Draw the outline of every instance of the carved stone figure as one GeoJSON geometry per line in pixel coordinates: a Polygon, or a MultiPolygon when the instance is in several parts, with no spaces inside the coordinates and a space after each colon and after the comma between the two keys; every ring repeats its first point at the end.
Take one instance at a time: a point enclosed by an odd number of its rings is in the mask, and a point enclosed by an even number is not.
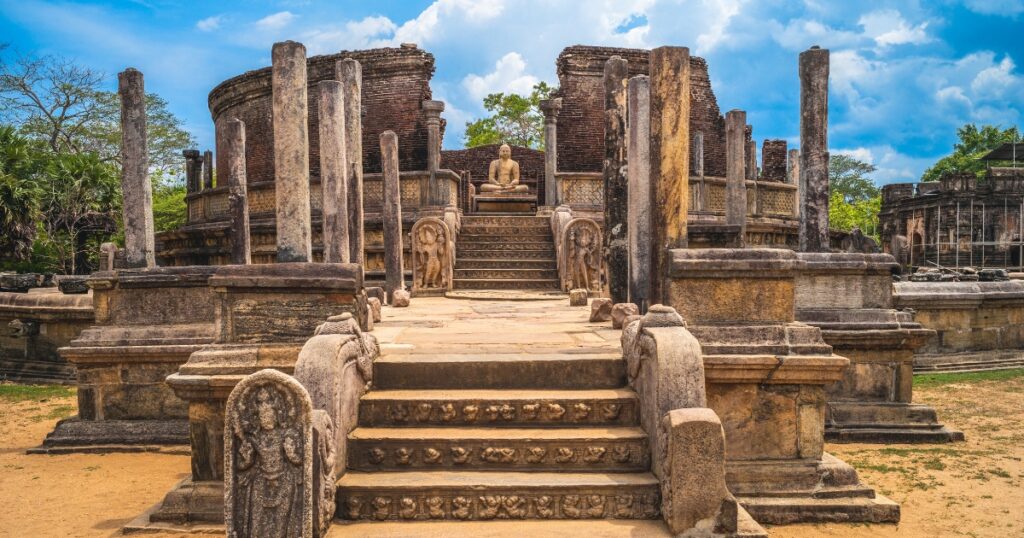
{"type": "Polygon", "coordinates": [[[601,275],[602,271],[601,253],[602,235],[600,227],[591,219],[579,218],[573,220],[568,223],[562,233],[562,253],[565,283],[564,289],[569,290],[582,289],[592,291],[600,291],[602,287],[601,275]]]}
{"type": "Polygon", "coordinates": [[[313,489],[313,433],[312,404],[308,393],[294,378],[275,370],[266,369],[248,376],[236,385],[229,397],[226,408],[226,438],[225,501],[227,533],[229,537],[253,537],[272,536],[293,538],[309,538],[313,536],[314,518],[312,502],[314,493],[313,489]]]}
{"type": "Polygon", "coordinates": [[[447,225],[439,218],[428,217],[419,220],[412,228],[411,235],[413,242],[413,291],[434,290],[446,290],[450,287],[452,266],[451,234],[447,225]]]}
{"type": "Polygon", "coordinates": [[[518,162],[511,159],[511,148],[504,143],[499,149],[499,158],[490,163],[487,182],[480,185],[480,192],[485,193],[493,192],[502,193],[525,193],[529,191],[528,186],[520,184],[520,168],[518,162]]]}
{"type": "Polygon", "coordinates": [[[452,501],[452,515],[455,519],[464,520],[471,518],[472,501],[465,497],[460,496],[454,498],[452,501]]]}
{"type": "Polygon", "coordinates": [[[434,496],[426,499],[425,503],[428,515],[432,519],[444,519],[445,515],[444,506],[444,500],[442,497],[434,496]]]}
{"type": "Polygon", "coordinates": [[[535,502],[537,517],[545,519],[551,518],[554,514],[554,510],[553,506],[554,500],[551,496],[544,495],[537,498],[535,502]]]}

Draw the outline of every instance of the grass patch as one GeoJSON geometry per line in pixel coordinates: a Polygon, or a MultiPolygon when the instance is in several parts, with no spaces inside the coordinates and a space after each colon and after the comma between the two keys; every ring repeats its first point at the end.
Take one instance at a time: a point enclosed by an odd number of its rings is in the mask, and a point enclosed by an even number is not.
{"type": "Polygon", "coordinates": [[[1024,377],[1024,368],[1014,369],[978,372],[958,373],[939,373],[933,374],[915,375],[913,379],[913,385],[915,389],[920,388],[931,388],[949,384],[964,383],[972,383],[988,381],[1001,381],[1020,378],[1024,377]]]}
{"type": "Polygon", "coordinates": [[[0,384],[0,401],[9,402],[36,401],[42,401],[54,398],[74,397],[75,393],[74,387],[62,385],[33,385],[11,384],[0,384]]]}
{"type": "Polygon", "coordinates": [[[75,414],[76,409],[74,406],[66,405],[61,405],[55,407],[45,414],[35,415],[29,418],[34,422],[45,420],[63,419],[75,414]]]}

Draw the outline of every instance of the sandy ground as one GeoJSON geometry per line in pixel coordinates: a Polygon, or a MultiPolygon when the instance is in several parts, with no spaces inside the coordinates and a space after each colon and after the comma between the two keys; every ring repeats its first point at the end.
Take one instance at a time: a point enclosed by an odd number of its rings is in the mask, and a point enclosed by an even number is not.
{"type": "MultiPolygon", "coordinates": [[[[933,404],[945,422],[966,432],[968,442],[946,445],[830,445],[827,450],[856,466],[863,480],[902,505],[902,522],[898,525],[801,525],[769,528],[772,537],[919,537],[952,536],[991,537],[1024,536],[1024,423],[1024,375],[1010,380],[951,384],[916,390],[916,400],[933,404]]],[[[157,502],[178,481],[188,474],[188,457],[177,455],[139,454],[28,456],[23,451],[38,444],[59,418],[74,412],[74,400],[70,396],[19,401],[0,400],[0,536],[16,537],[94,537],[118,535],[120,527],[157,502]]]]}

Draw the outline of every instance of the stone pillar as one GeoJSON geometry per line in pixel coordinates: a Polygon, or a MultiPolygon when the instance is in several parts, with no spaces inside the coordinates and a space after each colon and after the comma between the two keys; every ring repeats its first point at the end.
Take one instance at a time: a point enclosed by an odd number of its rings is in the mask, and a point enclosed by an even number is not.
{"type": "Polygon", "coordinates": [[[726,224],[740,227],[738,239],[741,246],[745,242],[745,226],[747,218],[747,191],[745,181],[745,172],[744,129],[746,117],[746,112],[739,110],[731,110],[726,115],[725,137],[726,142],[726,224]]]}
{"type": "Polygon", "coordinates": [[[696,132],[693,137],[693,154],[692,159],[694,164],[693,171],[699,179],[698,190],[696,196],[692,196],[695,203],[695,210],[704,211],[708,209],[706,188],[704,180],[704,136],[703,132],[696,132]]]}
{"type": "Polygon", "coordinates": [[[539,105],[544,117],[545,176],[544,191],[544,206],[556,207],[560,204],[557,179],[557,118],[562,105],[561,98],[541,100],[539,105]]]}
{"type": "Polygon", "coordinates": [[[348,263],[350,259],[348,207],[348,177],[349,171],[345,142],[345,116],[342,83],[334,80],[326,80],[319,83],[319,124],[320,164],[322,198],[323,262],[328,263],[348,263]]]}
{"type": "Polygon", "coordinates": [[[444,109],[443,101],[427,100],[421,103],[427,128],[427,159],[429,175],[429,183],[428,188],[420,191],[429,196],[425,206],[448,206],[448,183],[447,179],[439,182],[435,176],[440,164],[441,134],[440,128],[441,122],[440,114],[444,109]]]}
{"type": "Polygon", "coordinates": [[[202,176],[203,180],[203,189],[212,189],[214,186],[214,174],[213,153],[210,149],[203,152],[203,172],[202,176]]]}
{"type": "Polygon", "coordinates": [[[121,154],[122,164],[121,185],[123,193],[123,215],[125,238],[125,263],[128,268],[155,267],[155,245],[152,206],[152,188],[148,175],[148,155],[144,81],[143,74],[134,68],[129,68],[118,74],[119,93],[121,101],[121,121],[122,135],[121,154]]]}
{"type": "Polygon", "coordinates": [[[364,265],[364,228],[363,205],[363,186],[361,104],[361,64],[350,57],[336,62],[336,77],[342,84],[345,123],[345,148],[349,169],[347,190],[348,204],[350,262],[364,265]]]}
{"type": "Polygon", "coordinates": [[[310,199],[309,184],[306,49],[301,43],[286,41],[273,44],[272,53],[272,76],[274,153],[275,173],[277,262],[312,262],[310,199]]]}
{"type": "Polygon", "coordinates": [[[799,219],[801,212],[800,208],[802,196],[801,194],[802,190],[800,186],[800,150],[793,149],[788,151],[788,166],[789,166],[787,178],[788,183],[796,186],[793,214],[794,217],[799,219]]]}
{"type": "Polygon", "coordinates": [[[383,185],[383,217],[385,260],[385,287],[387,302],[391,305],[395,290],[404,290],[403,245],[401,197],[399,174],[398,144],[397,135],[391,130],[381,133],[380,139],[383,185]]]}
{"type": "Polygon", "coordinates": [[[182,154],[185,159],[186,190],[189,194],[197,192],[201,190],[201,179],[202,163],[200,153],[197,149],[191,149],[187,150],[183,150],[182,154]]]}
{"type": "Polygon", "coordinates": [[[744,158],[745,156],[745,179],[754,181],[758,179],[757,154],[757,146],[756,141],[750,140],[745,143],[744,158]]]}
{"type": "Polygon", "coordinates": [[[639,306],[641,313],[646,313],[650,303],[651,261],[650,147],[650,80],[648,76],[638,76],[630,79],[628,83],[628,139],[627,161],[632,164],[627,168],[628,180],[628,203],[627,218],[632,225],[628,227],[627,233],[629,249],[629,300],[639,306]]]}
{"type": "Polygon", "coordinates": [[[687,247],[687,224],[689,193],[688,181],[689,176],[690,57],[688,47],[659,47],[650,52],[650,166],[652,211],[652,273],[650,302],[663,303],[663,281],[667,276],[669,249],[687,247]]]}
{"type": "Polygon", "coordinates": [[[810,252],[829,252],[829,190],[828,167],[829,160],[827,131],[828,113],[829,50],[814,46],[799,55],[799,72],[801,88],[800,101],[800,195],[801,217],[799,221],[799,251],[810,252]]]}
{"type": "Polygon", "coordinates": [[[605,64],[603,77],[605,104],[605,156],[603,164],[604,195],[605,257],[607,268],[609,294],[614,304],[628,301],[629,275],[627,234],[628,224],[627,213],[626,142],[627,96],[628,62],[619,56],[612,56],[605,64]]]}
{"type": "Polygon", "coordinates": [[[226,174],[226,183],[229,187],[228,198],[228,206],[231,225],[229,229],[231,248],[231,263],[239,265],[251,264],[249,215],[247,201],[247,180],[245,154],[245,124],[240,120],[231,118],[218,121],[216,126],[217,138],[217,146],[225,168],[221,170],[226,174]]]}

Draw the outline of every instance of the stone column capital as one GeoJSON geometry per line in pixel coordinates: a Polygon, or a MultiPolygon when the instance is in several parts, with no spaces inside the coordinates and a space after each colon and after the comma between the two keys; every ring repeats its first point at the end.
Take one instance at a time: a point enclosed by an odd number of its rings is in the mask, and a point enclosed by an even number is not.
{"type": "Polygon", "coordinates": [[[544,115],[546,122],[556,122],[562,106],[562,98],[554,98],[552,99],[547,99],[539,101],[539,107],[544,115]]]}
{"type": "Polygon", "coordinates": [[[422,103],[422,109],[428,122],[440,122],[440,114],[445,110],[445,105],[443,101],[433,100],[424,100],[422,103]]]}

